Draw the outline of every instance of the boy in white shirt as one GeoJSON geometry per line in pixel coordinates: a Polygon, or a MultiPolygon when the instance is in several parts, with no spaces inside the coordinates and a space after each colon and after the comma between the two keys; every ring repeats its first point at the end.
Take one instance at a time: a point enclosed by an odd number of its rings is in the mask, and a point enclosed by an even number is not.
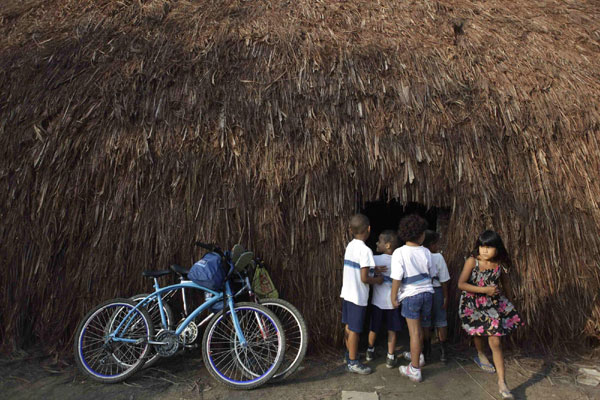
{"type": "Polygon", "coordinates": [[[358,358],[358,347],[360,335],[362,331],[369,295],[369,284],[381,284],[384,276],[369,277],[369,269],[375,267],[372,250],[363,242],[370,236],[370,227],[368,218],[361,214],[355,214],[350,221],[350,231],[354,238],[347,246],[344,257],[343,284],[341,292],[342,302],[342,322],[345,326],[345,342],[347,349],[347,371],[360,374],[368,374],[372,372],[371,368],[361,363],[358,358]]]}
{"type": "MultiPolygon", "coordinates": [[[[443,257],[439,252],[439,244],[440,234],[431,230],[426,230],[423,245],[431,251],[433,263],[437,271],[437,275],[433,276],[432,282],[434,290],[431,321],[433,328],[437,328],[437,333],[441,348],[440,362],[447,363],[447,317],[446,312],[448,301],[448,282],[450,278],[447,265],[443,257]]],[[[424,329],[424,347],[423,351],[426,362],[431,353],[431,329],[424,329]]]]}
{"type": "Polygon", "coordinates": [[[434,289],[430,278],[436,274],[429,250],[421,246],[424,239],[427,222],[421,217],[415,214],[411,214],[402,218],[399,225],[398,236],[406,241],[405,245],[395,250],[392,256],[391,267],[392,288],[391,293],[392,304],[397,308],[402,301],[402,316],[406,318],[410,337],[410,353],[411,363],[407,366],[399,366],[400,373],[413,381],[418,382],[422,381],[421,368],[425,363],[421,352],[423,344],[423,327],[429,327],[431,323],[431,309],[434,289]]]}
{"type": "Polygon", "coordinates": [[[395,352],[396,340],[396,331],[402,330],[402,321],[399,310],[392,305],[391,300],[391,292],[392,280],[390,277],[391,256],[393,252],[398,246],[398,238],[396,232],[390,230],[386,230],[381,233],[378,238],[376,251],[383,254],[374,256],[375,263],[379,268],[376,270],[381,272],[384,280],[382,284],[372,286],[373,290],[371,302],[371,313],[370,330],[368,338],[369,345],[366,355],[366,360],[371,362],[375,357],[375,349],[374,347],[377,334],[384,322],[388,332],[388,350],[386,360],[386,368],[393,368],[396,364],[395,352]]]}

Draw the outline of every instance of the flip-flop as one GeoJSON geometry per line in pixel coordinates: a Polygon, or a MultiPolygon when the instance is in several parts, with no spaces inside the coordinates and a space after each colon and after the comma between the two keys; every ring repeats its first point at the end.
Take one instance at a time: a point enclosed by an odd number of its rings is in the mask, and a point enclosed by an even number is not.
{"type": "Polygon", "coordinates": [[[493,365],[481,362],[481,361],[478,356],[475,356],[473,359],[476,364],[477,365],[484,371],[488,373],[495,373],[496,371],[494,366],[493,365]]]}
{"type": "Polygon", "coordinates": [[[499,392],[503,400],[504,399],[514,399],[514,397],[512,393],[508,390],[500,390],[499,392]]]}

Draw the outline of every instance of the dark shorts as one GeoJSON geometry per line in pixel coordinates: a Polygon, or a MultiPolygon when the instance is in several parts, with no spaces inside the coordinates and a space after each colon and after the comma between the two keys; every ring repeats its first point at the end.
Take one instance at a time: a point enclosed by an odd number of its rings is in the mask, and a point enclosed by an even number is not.
{"type": "Polygon", "coordinates": [[[408,319],[420,319],[422,327],[431,327],[431,313],[433,298],[433,293],[419,293],[419,294],[406,298],[402,300],[402,316],[408,319]]]}
{"type": "Polygon", "coordinates": [[[447,327],[447,317],[446,310],[443,309],[443,291],[441,287],[434,287],[433,303],[432,308],[432,312],[431,319],[433,327],[447,327]]]}
{"type": "Polygon", "coordinates": [[[388,331],[398,331],[402,330],[403,326],[403,321],[401,317],[399,309],[382,309],[372,304],[370,326],[370,331],[379,332],[382,326],[385,326],[388,331]]]}
{"type": "Polygon", "coordinates": [[[366,311],[367,306],[359,306],[353,303],[343,300],[342,309],[342,323],[347,325],[350,330],[357,333],[362,333],[363,327],[366,311]]]}

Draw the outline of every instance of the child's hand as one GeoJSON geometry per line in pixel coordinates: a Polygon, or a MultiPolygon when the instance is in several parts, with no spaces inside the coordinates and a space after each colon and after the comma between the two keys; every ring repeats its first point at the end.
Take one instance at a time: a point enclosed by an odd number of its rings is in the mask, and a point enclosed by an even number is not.
{"type": "Polygon", "coordinates": [[[382,275],[378,275],[374,277],[375,283],[378,284],[382,284],[384,280],[382,275]]]}
{"type": "Polygon", "coordinates": [[[388,267],[386,266],[375,266],[374,269],[376,275],[378,275],[380,274],[388,271],[388,267]]]}
{"type": "Polygon", "coordinates": [[[396,297],[395,297],[391,299],[392,304],[394,308],[398,308],[399,306],[399,305],[398,301],[396,297]]]}
{"type": "Polygon", "coordinates": [[[499,292],[499,290],[497,286],[486,286],[485,289],[484,294],[485,294],[491,297],[497,295],[499,292]]]}

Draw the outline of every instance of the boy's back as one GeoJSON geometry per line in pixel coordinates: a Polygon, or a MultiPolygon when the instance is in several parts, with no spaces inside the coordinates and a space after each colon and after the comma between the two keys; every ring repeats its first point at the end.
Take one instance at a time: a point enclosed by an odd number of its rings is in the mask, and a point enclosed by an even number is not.
{"type": "Polygon", "coordinates": [[[366,306],[368,303],[369,285],[362,282],[360,268],[373,267],[376,265],[373,258],[372,250],[361,240],[357,239],[353,239],[347,246],[344,257],[343,284],[340,297],[347,301],[360,306],[366,306]]]}
{"type": "Polygon", "coordinates": [[[381,274],[384,276],[384,282],[380,285],[373,285],[373,294],[371,303],[383,310],[393,309],[394,308],[391,302],[390,295],[391,297],[391,290],[392,280],[390,276],[391,274],[391,262],[392,256],[388,254],[383,254],[374,256],[374,261],[376,266],[386,266],[387,270],[381,274]]]}
{"type": "Polygon", "coordinates": [[[404,245],[394,251],[392,256],[391,277],[402,282],[402,288],[399,294],[399,300],[425,292],[433,293],[432,279],[437,273],[431,257],[431,253],[427,248],[420,246],[417,247],[404,245]]]}

